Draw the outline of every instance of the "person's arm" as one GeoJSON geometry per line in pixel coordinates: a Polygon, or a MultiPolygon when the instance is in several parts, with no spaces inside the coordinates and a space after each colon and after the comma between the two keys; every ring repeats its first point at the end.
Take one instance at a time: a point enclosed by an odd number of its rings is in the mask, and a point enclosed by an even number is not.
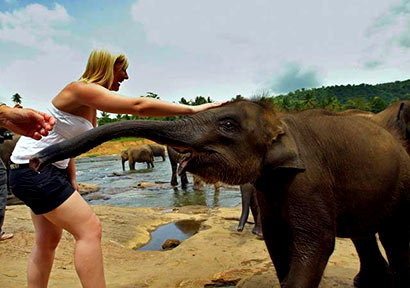
{"type": "Polygon", "coordinates": [[[79,187],[76,180],[76,174],[75,163],[75,159],[73,158],[71,158],[68,165],[67,169],[67,173],[69,178],[70,183],[71,183],[75,190],[79,192],[79,187]]]}
{"type": "Polygon", "coordinates": [[[192,114],[211,108],[220,106],[222,103],[209,103],[196,106],[192,106],[180,104],[176,104],[148,97],[130,98],[122,96],[96,84],[80,84],[75,94],[77,99],[81,104],[92,107],[98,110],[111,113],[124,114],[132,114],[142,116],[167,116],[192,114]]]}
{"type": "Polygon", "coordinates": [[[33,138],[38,140],[43,136],[47,136],[49,131],[52,129],[55,123],[55,119],[53,117],[42,112],[36,111],[32,109],[28,109],[12,108],[2,103],[0,106],[0,126],[8,129],[15,133],[33,138]]]}

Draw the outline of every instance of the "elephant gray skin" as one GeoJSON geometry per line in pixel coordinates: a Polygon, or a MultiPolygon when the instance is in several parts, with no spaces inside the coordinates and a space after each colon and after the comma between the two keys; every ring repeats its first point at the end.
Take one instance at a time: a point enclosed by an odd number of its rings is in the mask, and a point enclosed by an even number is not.
{"type": "MultiPolygon", "coordinates": [[[[233,185],[252,183],[256,189],[264,239],[282,287],[318,287],[329,257],[333,251],[336,237],[353,238],[368,238],[378,233],[387,255],[394,279],[385,287],[409,287],[410,166],[410,158],[403,146],[383,127],[363,117],[341,115],[323,110],[310,110],[294,113],[277,114],[267,102],[240,100],[175,121],[123,121],[105,125],[63,142],[50,146],[33,156],[30,162],[32,169],[39,171],[46,165],[58,160],[76,156],[110,139],[121,137],[144,137],[156,142],[174,147],[177,151],[191,154],[180,164],[179,173],[187,171],[200,176],[210,182],[220,181],[233,185]]],[[[374,255],[359,253],[361,263],[372,263],[374,255]]],[[[373,274],[374,279],[378,279],[378,274],[373,274]]]]}
{"type": "MultiPolygon", "coordinates": [[[[171,178],[171,185],[173,186],[177,186],[178,184],[177,175],[178,167],[185,157],[187,157],[190,155],[186,154],[177,152],[176,150],[169,146],[167,146],[167,151],[171,166],[172,173],[171,178]]],[[[183,172],[179,174],[181,182],[181,186],[184,190],[186,188],[188,183],[189,183],[188,178],[185,171],[183,171],[183,172]]]]}
{"type": "Polygon", "coordinates": [[[245,225],[247,221],[249,214],[249,210],[251,210],[254,220],[254,227],[251,232],[259,237],[263,238],[259,209],[257,202],[257,192],[253,185],[249,183],[240,185],[241,196],[242,200],[242,210],[239,222],[237,229],[239,232],[243,231],[245,225]]]}
{"type": "Polygon", "coordinates": [[[162,160],[165,161],[165,149],[163,145],[153,144],[149,144],[147,145],[151,148],[154,157],[162,157],[162,160]]]}
{"type": "MultiPolygon", "coordinates": [[[[352,239],[358,253],[361,259],[367,259],[372,258],[372,261],[361,262],[360,272],[354,277],[354,287],[369,287],[386,286],[386,284],[382,284],[389,281],[390,274],[387,263],[380,252],[375,234],[367,237],[361,237],[352,239]],[[378,275],[378,279],[374,279],[374,274],[378,275]]],[[[370,119],[383,127],[393,134],[397,139],[403,143],[409,155],[410,153],[410,100],[403,100],[398,102],[394,103],[384,110],[376,114],[369,112],[358,110],[348,110],[340,112],[341,114],[348,115],[354,115],[370,119]]]]}
{"type": "Polygon", "coordinates": [[[129,148],[122,151],[121,152],[122,165],[123,171],[125,171],[125,167],[124,163],[127,161],[129,162],[129,166],[130,170],[135,170],[135,162],[144,163],[144,161],[147,165],[147,169],[151,168],[150,167],[154,168],[154,163],[153,165],[154,160],[153,153],[151,149],[148,145],[141,145],[139,146],[135,146],[129,147],[129,148]]]}

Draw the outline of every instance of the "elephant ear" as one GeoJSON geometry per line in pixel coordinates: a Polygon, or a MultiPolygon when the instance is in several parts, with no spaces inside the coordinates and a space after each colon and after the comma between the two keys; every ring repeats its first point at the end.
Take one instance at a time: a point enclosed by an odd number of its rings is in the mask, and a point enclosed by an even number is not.
{"type": "Polygon", "coordinates": [[[410,107],[406,102],[405,104],[404,102],[400,104],[400,107],[398,112],[397,117],[398,126],[401,132],[404,139],[407,140],[410,138],[410,133],[409,129],[410,127],[408,127],[410,124],[410,107]]]}
{"type": "Polygon", "coordinates": [[[283,125],[276,130],[280,133],[275,133],[275,136],[273,137],[271,145],[267,152],[265,159],[265,165],[270,167],[272,169],[294,169],[300,172],[304,171],[306,169],[304,164],[300,157],[299,150],[295,141],[295,140],[289,132],[288,133],[283,125]]]}

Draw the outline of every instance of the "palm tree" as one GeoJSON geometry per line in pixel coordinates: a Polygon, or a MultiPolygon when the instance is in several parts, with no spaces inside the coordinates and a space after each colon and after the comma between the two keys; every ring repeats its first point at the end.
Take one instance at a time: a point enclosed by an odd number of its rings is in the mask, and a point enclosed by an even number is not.
{"type": "Polygon", "coordinates": [[[22,97],[17,93],[12,96],[12,101],[16,104],[20,104],[23,102],[21,101],[22,97]]]}

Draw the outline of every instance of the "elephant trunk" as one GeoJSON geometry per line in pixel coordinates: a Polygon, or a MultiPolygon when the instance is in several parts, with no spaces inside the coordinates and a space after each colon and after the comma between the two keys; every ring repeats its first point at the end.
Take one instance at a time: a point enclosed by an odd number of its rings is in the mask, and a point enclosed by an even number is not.
{"type": "Polygon", "coordinates": [[[164,145],[179,146],[184,147],[189,146],[192,139],[191,125],[187,125],[186,119],[182,119],[175,121],[123,121],[111,123],[91,130],[65,141],[52,145],[33,155],[30,161],[30,167],[36,171],[40,171],[46,166],[57,161],[77,156],[105,142],[115,138],[124,137],[139,137],[146,138],[164,145]]]}

